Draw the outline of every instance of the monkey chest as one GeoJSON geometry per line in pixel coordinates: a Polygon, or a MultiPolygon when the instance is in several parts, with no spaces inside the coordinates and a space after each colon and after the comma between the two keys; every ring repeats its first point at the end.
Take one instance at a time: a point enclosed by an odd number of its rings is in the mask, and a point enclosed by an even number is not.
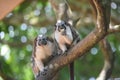
{"type": "Polygon", "coordinates": [[[48,58],[52,53],[53,52],[49,49],[44,48],[40,49],[37,49],[36,52],[36,58],[39,60],[43,60],[48,58]]]}
{"type": "Polygon", "coordinates": [[[55,35],[56,41],[60,44],[71,44],[72,43],[72,39],[68,36],[64,35],[62,35],[59,33],[57,33],[56,37],[55,35]]]}

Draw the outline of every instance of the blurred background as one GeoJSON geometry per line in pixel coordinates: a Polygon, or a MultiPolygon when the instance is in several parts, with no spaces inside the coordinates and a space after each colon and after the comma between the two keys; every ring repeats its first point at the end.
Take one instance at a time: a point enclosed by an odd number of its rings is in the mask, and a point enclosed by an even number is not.
{"type": "MultiPolygon", "coordinates": [[[[50,4],[47,0],[26,0],[21,3],[21,4],[17,6],[0,21],[0,80],[34,80],[34,77],[31,68],[30,57],[31,59],[32,50],[33,46],[32,46],[34,38],[39,34],[44,33],[45,33],[49,36],[51,35],[54,30],[54,25],[56,21],[55,15],[50,4]]],[[[104,63],[104,59],[98,44],[97,44],[85,55],[75,61],[75,80],[93,80],[97,77],[100,72],[102,68],[104,63]]],[[[95,26],[95,21],[92,7],[91,7],[89,2],[86,0],[68,0],[69,3],[74,15],[75,18],[79,17],[81,18],[78,24],[77,25],[77,29],[79,32],[80,38],[82,39],[88,34],[92,31],[95,26]]],[[[116,34],[111,34],[107,36],[108,41],[109,41],[113,51],[115,52],[115,66],[111,77],[120,77],[120,33],[114,33],[116,34]]],[[[112,8],[111,13],[111,21],[110,26],[114,26],[115,25],[120,24],[120,0],[112,0],[111,7],[112,8]]],[[[59,80],[69,80],[69,73],[68,68],[66,65],[60,72],[59,77],[58,75],[59,80]]]]}

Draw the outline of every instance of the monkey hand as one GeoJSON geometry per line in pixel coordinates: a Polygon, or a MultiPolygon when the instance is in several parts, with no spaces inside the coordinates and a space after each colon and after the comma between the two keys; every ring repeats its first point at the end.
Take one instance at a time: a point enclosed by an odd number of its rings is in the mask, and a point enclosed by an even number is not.
{"type": "Polygon", "coordinates": [[[43,71],[39,71],[39,74],[37,76],[41,75],[45,76],[47,73],[48,67],[47,66],[43,68],[45,69],[43,71]]]}

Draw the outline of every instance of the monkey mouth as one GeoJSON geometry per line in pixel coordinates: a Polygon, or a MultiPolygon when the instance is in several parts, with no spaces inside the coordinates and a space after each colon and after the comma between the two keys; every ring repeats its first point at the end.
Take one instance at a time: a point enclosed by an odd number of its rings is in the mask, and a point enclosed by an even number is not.
{"type": "Polygon", "coordinates": [[[60,34],[65,35],[66,35],[66,32],[64,31],[60,34]]]}
{"type": "Polygon", "coordinates": [[[43,46],[44,45],[47,45],[47,41],[42,41],[43,46]]]}

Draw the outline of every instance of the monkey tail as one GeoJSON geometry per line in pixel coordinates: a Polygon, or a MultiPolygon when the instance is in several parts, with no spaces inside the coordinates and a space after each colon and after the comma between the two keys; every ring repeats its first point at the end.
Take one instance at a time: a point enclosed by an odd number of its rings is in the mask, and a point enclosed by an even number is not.
{"type": "Polygon", "coordinates": [[[70,80],[74,80],[74,62],[73,62],[69,64],[69,68],[70,70],[69,69],[70,73],[70,80]]]}

